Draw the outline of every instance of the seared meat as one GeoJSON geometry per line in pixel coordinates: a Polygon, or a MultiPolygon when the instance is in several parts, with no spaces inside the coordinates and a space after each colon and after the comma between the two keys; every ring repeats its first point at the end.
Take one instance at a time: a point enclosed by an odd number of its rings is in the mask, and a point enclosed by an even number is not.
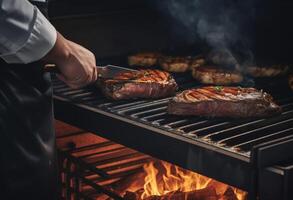
{"type": "Polygon", "coordinates": [[[181,57],[175,56],[177,57],[168,56],[164,56],[160,58],[159,61],[160,66],[165,70],[171,72],[185,72],[189,70],[190,68],[190,57],[181,57]]]}
{"type": "Polygon", "coordinates": [[[206,64],[206,62],[205,58],[201,55],[194,57],[190,59],[190,69],[192,69],[202,66],[206,64]]]}
{"type": "Polygon", "coordinates": [[[162,56],[159,60],[159,65],[165,70],[171,72],[185,72],[187,71],[205,64],[205,60],[203,56],[201,55],[197,55],[199,56],[162,56]]]}
{"type": "Polygon", "coordinates": [[[190,61],[188,57],[180,57],[164,56],[159,59],[159,63],[162,68],[167,71],[172,72],[184,72],[188,71],[190,65],[189,64],[190,61]]]}
{"type": "Polygon", "coordinates": [[[134,55],[132,55],[128,57],[128,64],[131,66],[140,66],[147,67],[156,65],[158,62],[159,57],[161,57],[161,55],[160,53],[152,52],[146,52],[142,53],[138,53],[134,55]]]}
{"type": "Polygon", "coordinates": [[[288,72],[289,68],[287,65],[274,65],[270,66],[266,66],[262,67],[258,66],[251,66],[243,67],[243,69],[241,70],[245,71],[243,72],[253,77],[273,77],[286,74],[288,72]]]}
{"type": "Polygon", "coordinates": [[[158,70],[141,70],[137,72],[128,72],[119,74],[115,79],[107,80],[103,80],[98,83],[98,85],[107,97],[116,100],[125,99],[148,98],[159,98],[174,95],[177,89],[177,85],[175,81],[171,75],[167,72],[162,71],[158,70]]]}
{"type": "Polygon", "coordinates": [[[178,94],[169,102],[168,109],[168,114],[181,115],[193,115],[197,116],[218,117],[246,118],[247,117],[265,117],[280,113],[282,108],[275,103],[274,102],[272,96],[262,91],[260,91],[254,88],[227,87],[217,86],[208,86],[210,87],[205,87],[187,90],[182,92],[178,94]]]}
{"type": "Polygon", "coordinates": [[[292,73],[289,77],[289,81],[288,79],[289,82],[289,85],[292,90],[293,90],[293,75],[292,73]]]}
{"type": "Polygon", "coordinates": [[[243,76],[238,71],[234,70],[225,69],[215,66],[199,66],[201,67],[193,68],[192,71],[192,75],[195,79],[204,84],[221,85],[226,85],[239,83],[243,81],[243,76]]]}

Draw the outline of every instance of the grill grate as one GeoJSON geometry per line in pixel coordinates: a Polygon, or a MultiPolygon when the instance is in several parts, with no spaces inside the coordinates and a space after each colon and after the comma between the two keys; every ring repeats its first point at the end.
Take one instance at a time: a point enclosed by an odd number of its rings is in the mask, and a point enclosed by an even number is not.
{"type": "MultiPolygon", "coordinates": [[[[275,100],[283,109],[283,114],[269,118],[245,119],[209,119],[201,117],[181,117],[168,115],[166,109],[170,97],[156,100],[132,100],[112,101],[107,99],[95,88],[91,87],[75,90],[69,88],[53,76],[53,81],[56,118],[100,135],[106,138],[160,159],[218,180],[247,191],[254,196],[255,180],[255,175],[258,167],[273,165],[280,161],[293,157],[289,152],[293,152],[292,145],[281,145],[285,142],[293,142],[293,93],[289,88],[285,79],[279,80],[264,80],[255,82],[255,87],[272,94],[275,100]],[[272,144],[280,144],[278,147],[272,144]],[[221,173],[218,172],[221,167],[221,173]]],[[[190,75],[176,73],[175,78],[181,90],[199,86],[190,75]]]]}
{"type": "MultiPolygon", "coordinates": [[[[55,79],[53,80],[55,96],[60,96],[69,99],[73,102],[80,103],[137,121],[153,126],[170,131],[170,132],[184,136],[192,140],[200,140],[211,145],[215,145],[226,150],[235,152],[244,156],[248,156],[255,145],[278,138],[287,136],[293,134],[293,97],[292,92],[285,90],[283,92],[277,91],[272,91],[269,87],[269,92],[274,95],[276,102],[283,108],[283,113],[279,116],[263,119],[244,119],[240,120],[218,119],[207,119],[199,117],[180,117],[168,116],[166,110],[168,102],[171,98],[167,98],[156,100],[152,100],[110,101],[102,97],[102,95],[93,88],[89,88],[76,90],[72,90],[59,81],[55,79]]],[[[181,77],[177,77],[177,81],[182,88],[188,88],[198,86],[188,78],[181,77]]]]}

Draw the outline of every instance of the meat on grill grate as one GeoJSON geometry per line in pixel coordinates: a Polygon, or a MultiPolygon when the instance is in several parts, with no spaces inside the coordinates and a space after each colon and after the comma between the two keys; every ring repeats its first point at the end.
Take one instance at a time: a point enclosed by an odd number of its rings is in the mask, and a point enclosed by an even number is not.
{"type": "Polygon", "coordinates": [[[259,78],[260,77],[274,77],[286,74],[288,72],[289,68],[287,65],[274,65],[270,66],[247,66],[243,68],[243,72],[253,77],[259,78]]]}
{"type": "Polygon", "coordinates": [[[159,64],[162,68],[163,69],[170,72],[185,72],[191,70],[192,68],[196,68],[203,65],[206,62],[203,56],[201,55],[197,55],[199,56],[164,56],[160,57],[159,62],[159,64]]]}
{"type": "Polygon", "coordinates": [[[192,75],[195,79],[204,84],[221,85],[226,85],[239,83],[243,81],[243,77],[239,71],[221,68],[217,66],[199,66],[201,67],[193,68],[192,71],[192,75]]]}
{"type": "Polygon", "coordinates": [[[165,70],[171,72],[185,72],[189,70],[190,68],[190,57],[170,56],[164,56],[160,58],[159,61],[160,66],[165,70]]]}
{"type": "Polygon", "coordinates": [[[281,107],[274,103],[272,96],[262,91],[260,91],[254,88],[227,87],[215,86],[215,87],[209,86],[210,87],[205,87],[187,90],[184,91],[177,95],[169,102],[168,109],[168,114],[181,115],[193,115],[197,116],[220,117],[244,118],[247,117],[264,117],[273,115],[281,112],[281,107]]]}
{"type": "Polygon", "coordinates": [[[177,84],[171,75],[167,72],[162,71],[158,70],[140,70],[136,72],[130,72],[122,73],[116,76],[115,79],[105,80],[98,82],[98,87],[100,87],[103,92],[108,98],[116,100],[125,99],[148,98],[159,98],[174,95],[177,89],[177,84]]]}
{"type": "Polygon", "coordinates": [[[148,67],[156,65],[158,63],[158,59],[162,56],[161,55],[160,53],[152,52],[142,52],[144,53],[139,53],[129,56],[128,57],[128,64],[131,66],[139,66],[148,67]]]}

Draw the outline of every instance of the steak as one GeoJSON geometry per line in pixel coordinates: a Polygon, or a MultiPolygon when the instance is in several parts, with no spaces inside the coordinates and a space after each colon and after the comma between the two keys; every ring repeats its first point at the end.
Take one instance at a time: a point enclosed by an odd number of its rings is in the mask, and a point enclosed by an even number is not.
{"type": "Polygon", "coordinates": [[[243,72],[249,75],[250,76],[257,78],[264,77],[274,77],[284,75],[288,72],[289,68],[289,66],[285,65],[274,65],[270,66],[248,66],[244,67],[243,72]]]}
{"type": "Polygon", "coordinates": [[[190,70],[190,69],[198,67],[204,64],[205,62],[205,60],[203,56],[201,55],[197,55],[199,56],[164,56],[160,57],[159,62],[159,64],[162,68],[163,69],[170,72],[185,72],[190,70]]]}
{"type": "Polygon", "coordinates": [[[159,64],[162,68],[163,69],[169,72],[185,72],[189,70],[189,66],[190,61],[189,57],[183,57],[175,56],[177,57],[169,56],[164,56],[159,59],[159,64]]]}
{"type": "Polygon", "coordinates": [[[224,85],[235,84],[239,83],[243,81],[243,77],[241,73],[235,70],[221,68],[217,66],[199,66],[201,67],[193,68],[192,70],[192,74],[193,78],[194,78],[201,83],[205,84],[220,85],[224,85]]]}
{"type": "Polygon", "coordinates": [[[100,87],[105,96],[111,99],[117,100],[124,99],[149,98],[160,98],[169,96],[174,95],[177,89],[177,85],[175,81],[171,75],[167,72],[162,71],[158,70],[140,70],[136,72],[128,72],[122,73],[118,75],[113,79],[103,80],[98,81],[98,87],[100,87]]]}
{"type": "Polygon", "coordinates": [[[131,66],[137,66],[148,67],[156,65],[158,63],[158,59],[162,56],[161,55],[160,53],[152,52],[142,52],[144,53],[139,53],[129,56],[128,57],[128,64],[131,66]]]}
{"type": "Polygon", "coordinates": [[[208,86],[194,89],[186,90],[178,94],[169,102],[168,107],[168,113],[175,115],[192,115],[196,116],[217,117],[245,118],[250,117],[265,117],[281,113],[281,107],[274,103],[272,96],[262,91],[252,88],[230,87],[214,86],[208,86]]]}
{"type": "Polygon", "coordinates": [[[190,60],[190,69],[192,69],[202,66],[206,64],[206,59],[201,55],[197,55],[199,56],[192,57],[190,60]]]}

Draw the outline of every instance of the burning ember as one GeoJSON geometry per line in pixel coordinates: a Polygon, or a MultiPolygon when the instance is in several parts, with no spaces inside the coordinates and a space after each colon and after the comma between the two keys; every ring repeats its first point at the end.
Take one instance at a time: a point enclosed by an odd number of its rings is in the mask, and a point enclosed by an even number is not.
{"type": "Polygon", "coordinates": [[[128,187],[126,192],[124,198],[128,200],[198,200],[246,200],[246,193],[240,190],[206,177],[198,174],[178,167],[166,162],[158,161],[156,162],[151,162],[144,165],[144,169],[143,176],[141,173],[138,177],[133,179],[133,183],[128,187]]]}

